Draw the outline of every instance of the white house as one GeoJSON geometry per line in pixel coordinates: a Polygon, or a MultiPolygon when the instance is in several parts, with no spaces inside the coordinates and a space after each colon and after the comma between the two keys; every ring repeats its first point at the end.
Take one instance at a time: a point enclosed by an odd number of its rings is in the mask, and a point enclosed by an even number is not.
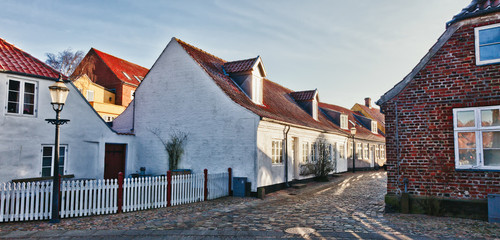
{"type": "MultiPolygon", "coordinates": [[[[332,156],[336,163],[336,172],[347,171],[347,148],[349,129],[356,120],[343,122],[343,128],[324,112],[320,106],[318,90],[294,92],[267,79],[265,68],[260,57],[237,61],[228,62],[173,37],[153,66],[136,92],[134,100],[121,116],[115,119],[113,127],[116,131],[135,134],[135,143],[137,150],[136,166],[144,166],[149,174],[161,174],[168,170],[168,158],[165,149],[155,133],[167,141],[172,131],[180,131],[188,134],[188,141],[180,166],[198,172],[206,168],[211,172],[222,172],[232,167],[235,176],[248,178],[254,192],[261,187],[273,187],[283,185],[286,181],[299,180],[311,177],[302,166],[313,161],[316,156],[316,143],[321,139],[325,139],[331,147],[332,156]]],[[[372,135],[379,140],[384,138],[375,131],[372,135]]],[[[363,128],[362,124],[357,124],[356,128],[363,128]]]]}
{"type": "MultiPolygon", "coordinates": [[[[48,89],[59,77],[59,73],[29,54],[0,38],[0,182],[30,178],[41,179],[52,176],[52,167],[54,147],[54,137],[55,127],[44,120],[55,118],[48,89]]],[[[138,170],[129,159],[135,155],[135,148],[131,143],[134,136],[117,134],[102,120],[72,83],[65,82],[70,91],[60,118],[71,120],[68,124],[62,125],[60,138],[61,148],[61,162],[60,171],[62,175],[72,175],[76,178],[114,178],[118,171],[125,171],[129,174],[138,170]]]]}

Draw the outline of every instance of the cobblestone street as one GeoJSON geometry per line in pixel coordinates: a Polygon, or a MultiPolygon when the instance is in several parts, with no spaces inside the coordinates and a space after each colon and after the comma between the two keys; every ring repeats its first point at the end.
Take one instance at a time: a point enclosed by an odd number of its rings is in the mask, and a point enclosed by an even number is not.
{"type": "Polygon", "coordinates": [[[500,239],[500,224],[493,224],[482,221],[453,218],[444,218],[421,215],[384,214],[384,199],[386,183],[386,173],[382,171],[372,172],[345,173],[327,183],[312,182],[304,189],[290,189],[268,194],[265,200],[250,198],[237,198],[229,197],[211,201],[160,209],[112,215],[67,219],[63,219],[60,224],[51,225],[47,222],[0,223],[0,239],[57,237],[71,239],[86,239],[90,238],[105,239],[123,237],[127,239],[174,238],[192,239],[211,238],[291,238],[314,239],[331,238],[344,239],[355,238],[402,239],[500,239]],[[299,227],[305,229],[289,229],[299,227]]]}

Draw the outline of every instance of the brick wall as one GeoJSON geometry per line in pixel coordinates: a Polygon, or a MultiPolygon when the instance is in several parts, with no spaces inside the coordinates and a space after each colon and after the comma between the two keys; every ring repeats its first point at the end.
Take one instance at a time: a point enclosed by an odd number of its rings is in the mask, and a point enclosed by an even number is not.
{"type": "Polygon", "coordinates": [[[500,23],[500,20],[485,22],[468,24],[458,29],[444,45],[415,76],[408,86],[395,97],[381,106],[386,115],[388,180],[387,190],[389,194],[404,190],[403,178],[409,178],[408,190],[410,194],[421,195],[427,195],[457,199],[484,199],[488,193],[500,193],[500,172],[484,171],[456,171],[455,166],[453,124],[452,108],[500,105],[500,64],[481,66],[476,66],[475,59],[475,50],[474,27],[500,23]],[[396,127],[399,133],[400,165],[398,172],[397,161],[396,127]],[[396,105],[397,104],[398,120],[396,123],[396,105]]]}

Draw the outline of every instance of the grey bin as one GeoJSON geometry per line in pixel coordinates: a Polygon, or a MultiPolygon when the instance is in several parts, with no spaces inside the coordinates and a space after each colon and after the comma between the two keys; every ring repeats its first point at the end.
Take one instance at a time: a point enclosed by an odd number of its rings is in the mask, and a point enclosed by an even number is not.
{"type": "Polygon", "coordinates": [[[238,197],[245,197],[246,187],[247,182],[247,178],[245,177],[233,177],[233,196],[238,197]]]}
{"type": "Polygon", "coordinates": [[[488,218],[489,222],[500,222],[500,194],[488,194],[488,218]]]}

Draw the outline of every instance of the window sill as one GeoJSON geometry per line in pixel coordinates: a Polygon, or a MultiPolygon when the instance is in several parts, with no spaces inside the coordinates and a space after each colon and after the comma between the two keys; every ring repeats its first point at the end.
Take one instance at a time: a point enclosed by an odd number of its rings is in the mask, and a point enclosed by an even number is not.
{"type": "Polygon", "coordinates": [[[480,172],[478,171],[487,172],[500,172],[500,169],[483,168],[455,168],[456,171],[473,172],[480,172]]]}

